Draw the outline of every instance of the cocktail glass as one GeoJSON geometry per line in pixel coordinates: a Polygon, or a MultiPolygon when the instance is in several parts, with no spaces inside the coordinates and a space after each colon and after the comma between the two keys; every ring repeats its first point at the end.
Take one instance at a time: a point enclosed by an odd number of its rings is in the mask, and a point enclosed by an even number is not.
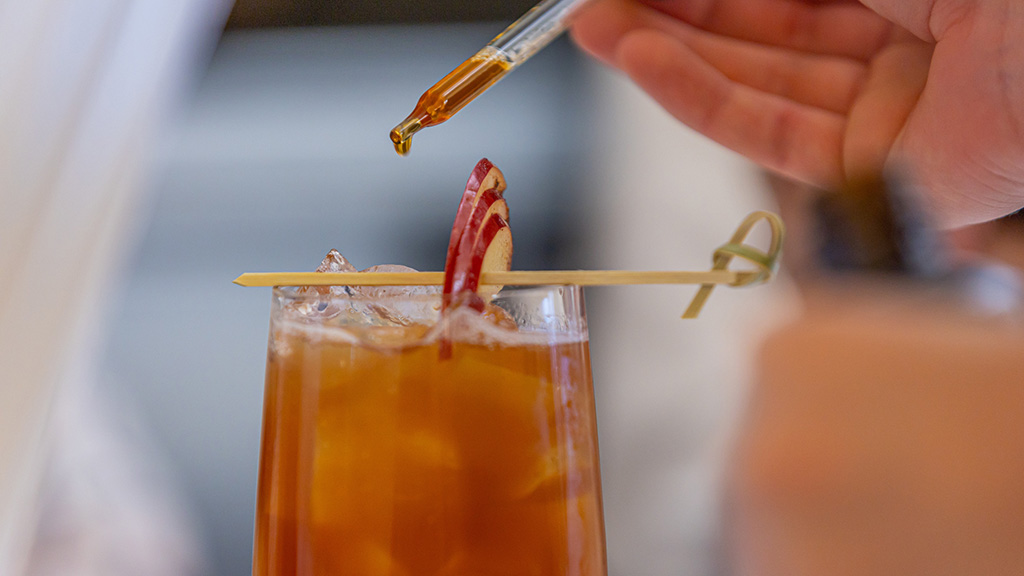
{"type": "Polygon", "coordinates": [[[276,288],[273,294],[257,504],[254,575],[461,575],[605,576],[606,569],[595,413],[582,289],[576,286],[504,287],[482,314],[467,306],[450,308],[440,316],[441,295],[428,290],[391,288],[276,288]]]}

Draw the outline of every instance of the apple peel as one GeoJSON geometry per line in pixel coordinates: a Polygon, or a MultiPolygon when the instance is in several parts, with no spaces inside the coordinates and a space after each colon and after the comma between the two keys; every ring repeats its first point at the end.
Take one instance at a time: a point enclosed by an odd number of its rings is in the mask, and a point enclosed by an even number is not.
{"type": "Polygon", "coordinates": [[[482,159],[473,170],[460,203],[449,241],[444,272],[442,312],[449,308],[465,306],[482,313],[487,309],[487,303],[503,288],[499,285],[479,285],[484,271],[506,271],[510,269],[513,250],[512,236],[509,224],[509,208],[502,194],[506,186],[503,174],[486,159],[482,159]]]}
{"type": "Polygon", "coordinates": [[[457,295],[463,293],[476,293],[481,297],[480,302],[475,308],[479,308],[499,291],[502,286],[479,286],[482,271],[506,271],[510,269],[513,248],[511,232],[506,220],[500,214],[493,214],[484,224],[471,246],[466,246],[470,239],[468,235],[464,235],[463,244],[457,264],[452,276],[451,290],[448,294],[457,295]]]}
{"type": "MultiPolygon", "coordinates": [[[[503,173],[487,159],[483,158],[475,166],[468,180],[458,208],[451,232],[446,256],[445,271],[455,265],[455,260],[463,232],[466,230],[478,202],[482,200],[481,191],[494,190],[500,198],[507,185],[503,173]]],[[[508,219],[507,212],[504,218],[508,219]]]]}
{"type": "Polygon", "coordinates": [[[449,246],[449,253],[454,255],[451,261],[445,268],[444,294],[455,294],[470,289],[463,283],[467,273],[472,266],[474,248],[480,240],[485,226],[489,218],[499,215],[507,223],[509,213],[507,203],[496,189],[491,189],[479,194],[479,198],[460,235],[458,244],[453,248],[449,246]]]}

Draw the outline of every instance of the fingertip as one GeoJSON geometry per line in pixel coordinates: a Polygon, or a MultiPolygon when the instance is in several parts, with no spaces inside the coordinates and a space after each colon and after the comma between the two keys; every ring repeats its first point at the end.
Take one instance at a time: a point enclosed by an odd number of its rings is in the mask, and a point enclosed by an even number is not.
{"type": "Polygon", "coordinates": [[[597,32],[590,24],[578,21],[573,24],[569,31],[569,34],[574,43],[584,52],[594,58],[608,65],[612,64],[609,54],[613,53],[613,48],[606,46],[604,41],[597,32]]]}
{"type": "Polygon", "coordinates": [[[666,96],[667,84],[672,84],[694,66],[696,57],[684,44],[665,32],[651,29],[637,29],[624,34],[618,43],[612,57],[614,62],[635,82],[654,96],[660,99],[666,96]]]}
{"type": "Polygon", "coordinates": [[[600,0],[587,5],[575,16],[569,32],[574,42],[587,53],[608,65],[615,65],[614,55],[621,38],[636,26],[632,14],[633,8],[620,0],[600,0]]]}
{"type": "Polygon", "coordinates": [[[663,54],[664,43],[669,40],[664,34],[655,30],[645,29],[639,29],[624,34],[616,47],[614,58],[621,65],[635,69],[647,66],[655,66],[660,67],[663,54]]]}

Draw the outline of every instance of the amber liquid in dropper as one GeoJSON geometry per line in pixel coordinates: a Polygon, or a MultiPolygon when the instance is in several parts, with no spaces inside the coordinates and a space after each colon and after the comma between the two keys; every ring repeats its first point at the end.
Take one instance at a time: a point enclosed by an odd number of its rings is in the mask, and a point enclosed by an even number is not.
{"type": "Polygon", "coordinates": [[[493,48],[486,48],[464,62],[424,93],[409,116],[391,131],[390,137],[398,154],[405,155],[410,151],[412,135],[423,128],[439,124],[449,119],[471,101],[503,77],[513,66],[493,48]]]}

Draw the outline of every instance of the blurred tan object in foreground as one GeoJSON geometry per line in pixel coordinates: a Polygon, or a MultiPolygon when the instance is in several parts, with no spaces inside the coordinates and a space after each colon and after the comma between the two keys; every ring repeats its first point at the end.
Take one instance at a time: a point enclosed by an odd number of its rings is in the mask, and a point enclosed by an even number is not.
{"type": "Polygon", "coordinates": [[[104,335],[102,324],[121,260],[132,243],[138,222],[139,194],[153,136],[188,77],[197,52],[216,36],[219,19],[228,6],[221,0],[91,0],[87,2],[38,1],[0,2],[0,368],[0,575],[21,574],[35,528],[35,507],[46,451],[46,431],[46,421],[62,381],[89,376],[73,371],[88,366],[104,335]]]}
{"type": "Polygon", "coordinates": [[[179,478],[163,459],[160,449],[152,442],[148,422],[139,419],[127,403],[106,393],[88,377],[94,372],[83,369],[78,376],[63,380],[48,422],[49,448],[41,483],[38,510],[39,521],[33,534],[32,549],[23,575],[28,576],[191,576],[210,573],[195,524],[175,482],[179,478]]]}
{"type": "Polygon", "coordinates": [[[731,546],[738,574],[754,576],[937,575],[984,574],[990,576],[1024,574],[1024,360],[1024,314],[1020,312],[987,316],[918,283],[847,282],[815,285],[807,291],[805,317],[773,335],[763,347],[758,381],[733,461],[731,480],[731,546]]]}

